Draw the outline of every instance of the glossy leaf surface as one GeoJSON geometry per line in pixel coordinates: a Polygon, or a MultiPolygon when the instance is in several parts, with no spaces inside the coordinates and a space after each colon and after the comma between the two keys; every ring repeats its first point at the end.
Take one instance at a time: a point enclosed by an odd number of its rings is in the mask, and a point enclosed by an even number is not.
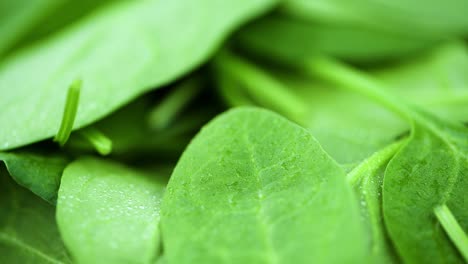
{"type": "Polygon", "coordinates": [[[271,112],[255,108],[240,108],[228,112],[218,117],[201,130],[186,150],[175,169],[167,188],[162,207],[162,226],[165,256],[169,262],[182,263],[312,263],[362,262],[366,259],[364,231],[358,216],[359,212],[350,187],[346,184],[344,172],[322,149],[306,130],[271,112]],[[336,254],[336,248],[340,248],[340,254],[336,254]]]}
{"type": "Polygon", "coordinates": [[[274,4],[274,0],[236,1],[208,0],[200,1],[190,1],[186,0],[170,1],[149,0],[151,1],[115,1],[35,44],[16,51],[0,62],[0,86],[3,92],[0,101],[2,108],[0,115],[0,127],[7,127],[10,129],[0,131],[0,149],[5,150],[35,142],[52,136],[57,133],[65,101],[66,88],[77,78],[82,79],[83,83],[78,111],[73,128],[79,128],[94,122],[147,91],[172,81],[203,63],[216,49],[223,39],[239,25],[264,11],[274,4]],[[24,129],[24,124],[28,124],[28,129],[24,129]]]}
{"type": "Polygon", "coordinates": [[[61,235],[74,260],[79,263],[94,263],[98,260],[104,263],[152,263],[158,255],[160,245],[159,218],[160,199],[162,198],[163,186],[154,176],[147,175],[112,162],[91,158],[84,158],[70,164],[64,172],[57,202],[57,219],[61,235]]]}

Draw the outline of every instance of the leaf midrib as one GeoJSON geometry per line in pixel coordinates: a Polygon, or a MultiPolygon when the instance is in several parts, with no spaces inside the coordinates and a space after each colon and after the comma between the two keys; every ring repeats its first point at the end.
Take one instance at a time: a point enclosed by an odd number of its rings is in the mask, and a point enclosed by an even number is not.
{"type": "MultiPolygon", "coordinates": [[[[272,242],[271,224],[268,223],[263,204],[262,200],[257,195],[258,206],[258,210],[256,216],[260,223],[261,224],[264,237],[265,246],[267,247],[268,251],[267,255],[270,263],[280,263],[279,258],[274,248],[273,241],[272,242]]],[[[255,153],[253,148],[253,144],[250,139],[249,134],[249,130],[247,126],[246,122],[244,122],[244,131],[247,133],[244,133],[244,139],[249,155],[251,163],[252,161],[253,169],[252,173],[255,175],[257,186],[257,192],[260,193],[262,192],[262,186],[259,173],[260,171],[258,168],[258,163],[255,158],[255,153]]]]}

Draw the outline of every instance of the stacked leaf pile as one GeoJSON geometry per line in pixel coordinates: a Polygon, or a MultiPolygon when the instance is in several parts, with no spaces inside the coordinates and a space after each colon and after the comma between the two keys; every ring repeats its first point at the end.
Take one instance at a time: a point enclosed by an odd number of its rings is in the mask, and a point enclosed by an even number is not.
{"type": "Polygon", "coordinates": [[[211,0],[83,1],[5,0],[0,3],[0,215],[0,263],[136,263],[468,263],[468,95],[468,2],[464,0],[211,0]]]}

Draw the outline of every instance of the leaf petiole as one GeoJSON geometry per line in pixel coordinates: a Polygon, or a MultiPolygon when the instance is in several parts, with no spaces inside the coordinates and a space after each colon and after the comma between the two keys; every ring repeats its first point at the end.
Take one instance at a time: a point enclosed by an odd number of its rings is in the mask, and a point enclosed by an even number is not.
{"type": "Polygon", "coordinates": [[[268,107],[301,124],[304,115],[308,109],[306,104],[299,97],[292,93],[281,83],[270,76],[270,75],[249,62],[227,51],[219,53],[215,60],[215,65],[218,70],[239,84],[236,88],[243,88],[245,92],[251,96],[253,100],[257,101],[260,105],[268,107]]]}
{"type": "Polygon", "coordinates": [[[445,204],[434,207],[434,213],[448,235],[456,247],[467,262],[468,262],[468,238],[467,236],[449,209],[446,204],[445,204]]]}
{"type": "Polygon", "coordinates": [[[184,107],[199,93],[201,89],[200,80],[195,77],[189,79],[182,82],[179,86],[174,88],[162,102],[155,106],[151,111],[149,115],[149,122],[151,127],[157,130],[161,130],[168,127],[175,119],[184,107]]]}
{"type": "Polygon", "coordinates": [[[332,58],[324,57],[316,57],[306,61],[304,65],[306,71],[316,77],[324,79],[340,85],[344,88],[354,91],[367,97],[374,101],[380,103],[409,121],[414,120],[414,112],[410,109],[396,97],[386,91],[384,86],[377,81],[332,58]]]}
{"type": "Polygon", "coordinates": [[[52,141],[58,142],[60,146],[65,145],[72,131],[74,122],[77,112],[82,82],[79,78],[78,80],[73,81],[68,90],[65,105],[64,111],[61,124],[58,132],[52,141]]]}
{"type": "Polygon", "coordinates": [[[359,165],[347,174],[346,180],[352,187],[356,187],[362,179],[363,175],[366,175],[365,171],[366,171],[370,168],[377,168],[388,162],[397,152],[401,147],[406,140],[401,140],[391,144],[379,151],[374,154],[359,165]]]}
{"type": "Polygon", "coordinates": [[[232,107],[249,106],[254,106],[255,104],[242,90],[241,88],[237,87],[239,85],[226,74],[219,70],[215,71],[217,76],[216,77],[216,86],[220,95],[228,106],[232,107]]]}
{"type": "Polygon", "coordinates": [[[89,127],[78,131],[78,133],[92,145],[100,155],[107,155],[111,153],[113,144],[111,140],[104,134],[99,130],[93,127],[89,127]]]}

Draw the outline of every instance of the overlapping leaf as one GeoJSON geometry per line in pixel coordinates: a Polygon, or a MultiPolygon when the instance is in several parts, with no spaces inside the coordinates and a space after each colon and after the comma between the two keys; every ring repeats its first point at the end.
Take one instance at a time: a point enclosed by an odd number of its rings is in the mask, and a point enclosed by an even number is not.
{"type": "Polygon", "coordinates": [[[468,130],[458,122],[452,122],[448,120],[441,120],[388,91],[385,85],[367,75],[346,66],[332,59],[326,58],[317,58],[316,60],[307,62],[307,69],[323,78],[341,85],[347,89],[361,94],[376,102],[381,104],[402,117],[408,120],[411,125],[411,135],[408,141],[390,162],[385,172],[383,191],[383,210],[386,225],[391,238],[403,262],[414,263],[426,262],[437,263],[461,263],[468,258],[468,238],[466,234],[468,206],[464,201],[468,187],[467,175],[468,171],[467,153],[468,139],[468,130]],[[450,222],[444,220],[450,218],[450,222]]]}
{"type": "Polygon", "coordinates": [[[56,264],[71,263],[59,234],[55,221],[55,212],[54,207],[33,194],[27,190],[15,184],[3,168],[0,169],[0,263],[29,263],[48,264],[52,263],[56,264]]]}
{"type": "MultiPolygon", "coordinates": [[[[329,154],[339,162],[352,168],[381,148],[389,144],[409,130],[410,126],[402,118],[388,110],[378,102],[372,102],[361,94],[343,89],[344,85],[331,84],[319,81],[294,72],[275,69],[266,71],[258,69],[273,82],[301,99],[299,103],[307,105],[307,112],[298,118],[289,116],[287,111],[282,113],[309,129],[329,154]]],[[[468,111],[466,102],[468,97],[468,54],[465,44],[455,42],[440,46],[428,53],[407,62],[372,71],[371,74],[385,84],[387,89],[405,98],[413,103],[426,108],[432,113],[449,120],[465,122],[468,111]]],[[[245,104],[258,104],[281,112],[281,110],[265,104],[260,104],[258,98],[271,91],[266,82],[257,82],[241,83],[238,79],[247,79],[248,72],[242,75],[231,72],[231,76],[219,76],[224,80],[233,79],[231,90],[242,90],[240,96],[248,99],[245,104]],[[249,85],[253,89],[258,90],[257,94],[246,92],[245,85],[249,85]]],[[[289,107],[299,108],[298,104],[289,107]]],[[[285,96],[276,98],[277,102],[285,96]]],[[[223,64],[223,60],[218,63],[223,64]]]]}
{"type": "Polygon", "coordinates": [[[170,82],[198,66],[210,56],[225,37],[239,25],[270,7],[275,0],[235,1],[206,0],[202,1],[152,1],[116,1],[74,23],[45,39],[12,53],[0,63],[0,86],[2,90],[0,101],[2,108],[0,115],[0,127],[9,127],[0,131],[0,149],[4,150],[24,145],[50,137],[57,133],[64,104],[66,89],[73,80],[80,77],[83,81],[80,102],[74,128],[82,127],[103,117],[146,91],[170,82]]]}
{"type": "Polygon", "coordinates": [[[9,173],[14,180],[19,184],[27,188],[40,197],[52,204],[55,204],[62,174],[65,167],[69,162],[69,158],[67,156],[58,154],[57,153],[45,155],[44,153],[21,151],[23,152],[0,153],[0,161],[4,162],[9,173]]]}
{"type": "Polygon", "coordinates": [[[161,223],[164,241],[165,256],[170,263],[309,263],[313,262],[322,263],[365,262],[366,258],[364,230],[358,214],[358,209],[350,188],[346,183],[343,170],[326,154],[306,130],[271,112],[254,108],[240,108],[222,115],[207,125],[191,143],[181,158],[170,180],[163,202],[161,223]],[[336,253],[338,247],[341,253],[336,253]]]}
{"type": "Polygon", "coordinates": [[[159,219],[159,208],[163,190],[163,186],[156,178],[111,162],[90,158],[84,158],[70,164],[64,172],[57,202],[57,219],[61,235],[74,260],[78,263],[94,263],[98,261],[102,263],[154,263],[159,253],[160,244],[159,219]]]}

